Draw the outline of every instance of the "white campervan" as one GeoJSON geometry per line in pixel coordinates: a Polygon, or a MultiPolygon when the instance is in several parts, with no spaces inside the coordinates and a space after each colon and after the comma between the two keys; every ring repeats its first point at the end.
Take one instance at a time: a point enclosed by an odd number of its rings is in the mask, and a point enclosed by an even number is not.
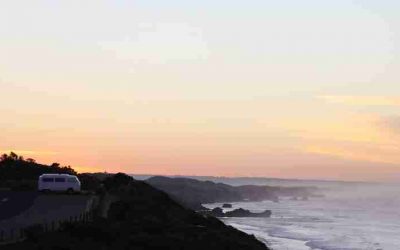
{"type": "Polygon", "coordinates": [[[65,174],[44,174],[39,177],[38,184],[38,190],[41,191],[50,191],[67,192],[71,193],[76,192],[80,192],[81,190],[81,184],[77,176],[65,174]]]}

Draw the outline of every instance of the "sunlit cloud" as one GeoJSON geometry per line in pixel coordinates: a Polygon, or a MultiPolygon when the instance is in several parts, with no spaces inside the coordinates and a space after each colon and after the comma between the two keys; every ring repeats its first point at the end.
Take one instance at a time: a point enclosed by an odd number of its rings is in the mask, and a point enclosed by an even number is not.
{"type": "Polygon", "coordinates": [[[298,119],[291,119],[282,124],[282,127],[286,128],[293,136],[299,137],[306,141],[314,140],[329,140],[333,142],[338,141],[365,143],[374,143],[388,140],[377,127],[376,124],[380,118],[373,115],[356,114],[352,113],[345,114],[329,113],[329,115],[316,118],[298,119]]]}
{"type": "Polygon", "coordinates": [[[303,147],[302,152],[332,157],[340,159],[355,161],[359,161],[375,163],[400,164],[400,145],[398,143],[400,136],[397,132],[400,131],[400,120],[396,117],[382,117],[378,115],[352,113],[340,115],[331,114],[331,119],[312,119],[314,120],[300,119],[298,122],[294,121],[286,126],[290,130],[293,135],[302,139],[303,147]]]}
{"type": "Polygon", "coordinates": [[[79,173],[83,173],[92,172],[90,173],[99,172],[105,172],[106,170],[99,167],[82,166],[74,166],[73,168],[79,173]]]}
{"type": "Polygon", "coordinates": [[[310,153],[322,155],[331,156],[348,160],[360,161],[380,163],[395,164],[400,164],[400,147],[395,145],[378,145],[380,144],[372,145],[368,145],[353,143],[340,142],[335,144],[335,143],[330,142],[328,143],[321,143],[311,144],[305,147],[304,151],[307,153],[310,153]]]}
{"type": "Polygon", "coordinates": [[[394,96],[348,96],[330,95],[327,95],[323,96],[318,96],[318,98],[323,100],[327,102],[328,103],[333,103],[350,105],[363,106],[400,106],[400,97],[394,96]]]}
{"type": "Polygon", "coordinates": [[[144,62],[154,64],[163,64],[170,61],[183,60],[203,60],[207,58],[209,54],[207,44],[203,38],[201,29],[197,28],[185,23],[140,23],[135,31],[136,35],[131,37],[126,37],[124,40],[99,42],[99,44],[102,49],[113,52],[118,59],[127,60],[131,60],[138,63],[144,62]]]}
{"type": "Polygon", "coordinates": [[[400,132],[400,116],[391,116],[389,117],[385,117],[381,118],[378,122],[378,125],[383,129],[387,131],[387,132],[398,133],[400,132]]]}

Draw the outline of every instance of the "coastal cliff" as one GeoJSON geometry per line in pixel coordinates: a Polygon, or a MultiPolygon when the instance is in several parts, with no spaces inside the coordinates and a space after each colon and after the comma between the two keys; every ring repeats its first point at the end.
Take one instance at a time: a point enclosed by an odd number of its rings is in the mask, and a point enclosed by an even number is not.
{"type": "Polygon", "coordinates": [[[204,216],[182,206],[174,201],[166,194],[141,181],[137,181],[124,174],[118,174],[106,179],[103,186],[102,195],[112,196],[113,200],[108,207],[105,218],[101,216],[96,217],[93,222],[85,224],[65,224],[61,231],[37,234],[23,242],[3,247],[4,250],[37,249],[63,249],[67,250],[92,249],[116,250],[123,249],[181,249],[200,250],[207,249],[212,250],[229,249],[234,250],[238,249],[269,250],[266,246],[254,237],[226,225],[212,216],[204,216]]]}

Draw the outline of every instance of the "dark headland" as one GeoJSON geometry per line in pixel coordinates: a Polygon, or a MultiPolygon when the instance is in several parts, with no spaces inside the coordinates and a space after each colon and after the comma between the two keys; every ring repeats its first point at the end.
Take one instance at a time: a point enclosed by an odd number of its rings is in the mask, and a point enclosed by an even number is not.
{"type": "MultiPolygon", "coordinates": [[[[115,175],[91,174],[79,175],[83,187],[99,197],[99,200],[95,215],[89,223],[64,223],[59,230],[47,232],[39,225],[33,225],[30,230],[25,230],[23,240],[14,244],[0,245],[3,250],[45,249],[62,249],[66,250],[93,249],[117,250],[122,249],[179,249],[202,250],[241,249],[268,250],[267,246],[252,236],[226,225],[215,217],[199,214],[177,202],[167,194],[142,181],[138,181],[127,175],[120,173],[115,175]]],[[[77,174],[71,167],[61,167],[58,163],[50,166],[38,164],[32,159],[26,160],[13,154],[2,156],[0,162],[0,187],[15,190],[30,190],[37,187],[35,181],[41,173],[66,173],[77,174]]]]}

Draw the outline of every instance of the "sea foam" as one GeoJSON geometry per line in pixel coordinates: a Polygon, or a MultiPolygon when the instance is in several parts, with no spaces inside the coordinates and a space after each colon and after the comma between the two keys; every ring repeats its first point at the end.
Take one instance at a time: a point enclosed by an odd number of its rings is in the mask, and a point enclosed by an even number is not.
{"type": "MultiPolygon", "coordinates": [[[[368,187],[359,187],[346,190],[346,188],[330,189],[324,198],[312,198],[307,201],[284,199],[277,203],[269,201],[259,202],[243,202],[233,203],[233,209],[241,207],[257,213],[266,209],[271,209],[273,214],[271,218],[221,218],[224,222],[245,232],[252,234],[275,250],[396,250],[400,250],[400,196],[399,189],[389,189],[373,186],[372,193],[368,187]]],[[[205,205],[210,208],[222,205],[217,203],[205,205]]]]}

